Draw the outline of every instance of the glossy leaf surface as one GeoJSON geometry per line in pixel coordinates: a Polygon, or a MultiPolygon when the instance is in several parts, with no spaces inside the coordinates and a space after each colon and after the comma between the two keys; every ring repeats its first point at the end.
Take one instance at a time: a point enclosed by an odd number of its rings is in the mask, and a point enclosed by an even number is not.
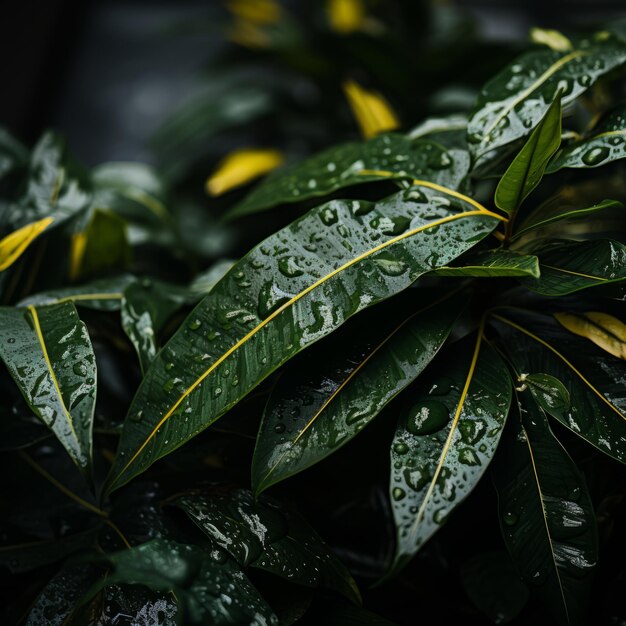
{"type": "Polygon", "coordinates": [[[9,268],[23,253],[34,240],[53,222],[53,218],[48,217],[26,225],[7,235],[0,240],[0,272],[9,268]]]}
{"type": "Polygon", "coordinates": [[[622,158],[626,157],[626,108],[622,105],[609,113],[583,138],[562,147],[549,164],[548,171],[554,172],[564,168],[589,168],[601,166],[622,158]]]}
{"type": "Polygon", "coordinates": [[[514,213],[526,198],[540,182],[549,160],[559,147],[561,140],[561,98],[558,93],[555,98],[521,150],[516,156],[500,180],[496,189],[494,201],[497,206],[509,214],[514,213]]]}
{"type": "Polygon", "coordinates": [[[80,320],[73,303],[37,307],[31,306],[25,309],[0,308],[0,356],[5,363],[12,377],[35,415],[52,430],[73,460],[81,469],[87,470],[91,463],[91,438],[96,392],[96,364],[90,339],[86,327],[80,320]]]}
{"type": "Polygon", "coordinates": [[[565,407],[563,402],[550,402],[548,398],[544,408],[565,426],[601,451],[622,462],[626,462],[626,366],[623,361],[595,347],[586,340],[569,332],[551,317],[529,312],[522,313],[508,310],[493,316],[507,352],[519,374],[548,374],[566,385],[570,398],[570,405],[565,407]]]}
{"type": "Polygon", "coordinates": [[[524,285],[541,294],[551,296],[562,296],[585,289],[619,282],[626,279],[626,246],[619,242],[607,239],[582,242],[572,241],[549,241],[536,247],[531,251],[539,257],[541,274],[539,278],[521,279],[524,285]]]}
{"type": "Polygon", "coordinates": [[[252,468],[253,487],[258,492],[318,462],[352,439],[378,414],[389,401],[416,378],[435,355],[447,337],[461,308],[461,299],[453,297],[405,316],[392,326],[381,324],[379,316],[366,318],[333,347],[334,354],[328,357],[328,346],[323,343],[315,347],[316,354],[305,353],[302,365],[294,364],[294,368],[282,376],[267,404],[257,440],[252,468]],[[374,323],[381,328],[372,331],[374,323]]]}
{"type": "Polygon", "coordinates": [[[323,586],[343,594],[351,600],[359,602],[360,598],[356,584],[348,571],[309,525],[300,516],[279,506],[275,502],[263,496],[257,502],[250,491],[238,490],[223,496],[211,496],[200,494],[185,495],[175,501],[211,540],[213,544],[229,553],[241,566],[258,568],[308,587],[323,586]]]}
{"type": "Polygon", "coordinates": [[[477,159],[490,151],[503,147],[528,135],[541,120],[558,91],[562,89],[562,104],[566,105],[583,93],[599,78],[626,61],[626,47],[616,42],[585,44],[571,52],[558,52],[544,49],[524,54],[489,81],[479,93],[476,110],[470,119],[468,127],[468,136],[471,150],[477,159]]]}
{"type": "Polygon", "coordinates": [[[329,194],[342,188],[374,181],[388,179],[391,174],[399,179],[424,179],[456,189],[468,171],[469,161],[467,153],[459,150],[448,151],[438,144],[424,140],[412,140],[400,134],[385,134],[363,142],[353,142],[333,147],[303,162],[275,171],[230,212],[231,217],[253,213],[281,204],[300,201],[329,194]]]}
{"type": "Polygon", "coordinates": [[[453,265],[436,269],[432,273],[439,276],[461,277],[465,276],[483,278],[509,276],[522,276],[539,277],[540,273],[538,257],[531,255],[525,255],[504,249],[496,249],[476,252],[471,251],[455,261],[453,265]]]}
{"type": "Polygon", "coordinates": [[[390,492],[397,533],[397,544],[394,568],[404,565],[441,526],[456,506],[470,493],[482,476],[496,449],[511,400],[511,382],[505,366],[494,350],[482,338],[473,335],[450,346],[428,371],[427,377],[405,393],[407,405],[400,418],[391,449],[391,465],[390,492]]]}
{"type": "Polygon", "coordinates": [[[112,568],[107,577],[91,589],[90,596],[106,586],[118,583],[142,584],[156,591],[173,592],[177,599],[184,623],[197,624],[235,625],[244,623],[253,626],[266,626],[278,624],[278,620],[266,603],[242,572],[229,561],[224,559],[224,552],[209,553],[198,547],[161,539],[156,539],[139,546],[110,555],[105,559],[112,568]]]}
{"type": "Polygon", "coordinates": [[[334,330],[355,313],[405,289],[425,272],[452,261],[489,233],[498,221],[498,217],[452,195],[450,201],[438,191],[412,188],[377,203],[333,201],[316,209],[264,241],[233,267],[196,308],[154,360],[131,405],[111,476],[112,485],[119,486],[208,426],[263,379],[298,352],[334,330]]]}
{"type": "Polygon", "coordinates": [[[539,594],[559,624],[570,625],[586,623],[585,606],[591,591],[592,574],[598,558],[597,533],[594,509],[582,476],[565,450],[551,432],[546,416],[527,395],[522,395],[520,405],[521,417],[512,415],[504,439],[501,460],[494,468],[493,476],[498,492],[498,507],[504,539],[518,569],[533,591],[539,594]]]}

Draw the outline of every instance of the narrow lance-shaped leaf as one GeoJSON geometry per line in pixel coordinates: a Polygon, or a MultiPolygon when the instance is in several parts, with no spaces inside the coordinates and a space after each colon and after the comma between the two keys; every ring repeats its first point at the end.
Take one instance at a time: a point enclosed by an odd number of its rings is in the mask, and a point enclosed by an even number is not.
{"type": "Polygon", "coordinates": [[[493,474],[498,493],[498,505],[502,531],[506,544],[520,573],[549,608],[558,624],[569,626],[586,623],[585,606],[590,596],[593,569],[598,557],[596,520],[593,507],[584,479],[563,447],[551,432],[546,416],[525,391],[520,397],[520,417],[512,415],[503,440],[503,446],[493,474]]]}
{"type": "Polygon", "coordinates": [[[562,52],[550,50],[539,50],[524,54],[487,83],[478,96],[477,107],[469,122],[468,129],[468,138],[474,157],[478,159],[490,151],[500,148],[524,137],[538,124],[558,92],[562,92],[562,104],[566,105],[582,94],[601,77],[626,61],[626,47],[614,40],[602,42],[582,42],[574,51],[562,52]]]}
{"type": "Polygon", "coordinates": [[[547,241],[533,248],[532,252],[538,256],[541,275],[537,278],[524,278],[520,281],[527,287],[543,295],[554,296],[562,296],[585,289],[620,282],[626,280],[626,246],[619,242],[608,239],[582,242],[574,241],[547,241]]]}
{"type": "Polygon", "coordinates": [[[333,147],[296,164],[278,170],[271,174],[229,213],[230,217],[245,215],[290,202],[297,202],[326,195],[346,187],[386,179],[390,177],[427,180],[453,188],[457,188],[469,170],[469,155],[463,150],[448,150],[435,142],[424,140],[412,140],[400,134],[385,134],[366,141],[348,143],[333,147]]]}
{"type": "Polygon", "coordinates": [[[392,570],[402,567],[441,526],[453,510],[475,487],[490,462],[498,443],[511,400],[511,382],[505,366],[494,350],[484,340],[481,327],[478,333],[450,346],[435,363],[435,369],[429,369],[426,379],[418,382],[415,391],[409,390],[411,405],[402,413],[392,444],[390,490],[393,512],[397,530],[397,548],[392,570]]]}
{"type": "Polygon", "coordinates": [[[355,602],[360,602],[360,597],[356,584],[348,571],[304,519],[264,496],[257,501],[249,490],[237,490],[226,495],[193,494],[185,495],[174,501],[212,541],[213,545],[228,552],[241,567],[252,567],[261,569],[307,587],[324,587],[338,592],[355,602]]]}
{"type": "Polygon", "coordinates": [[[29,306],[25,309],[11,308],[0,308],[0,355],[24,397],[37,417],[52,430],[77,466],[84,470],[90,468],[92,444],[91,438],[96,392],[96,366],[94,354],[86,327],[80,320],[73,304],[69,303],[37,307],[29,306]]]}
{"type": "Polygon", "coordinates": [[[455,261],[453,265],[439,268],[433,271],[433,275],[452,277],[500,277],[504,276],[539,277],[539,261],[536,256],[520,254],[506,249],[495,249],[475,252],[471,251],[455,261]]]}
{"type": "Polygon", "coordinates": [[[626,364],[621,360],[594,346],[587,340],[573,335],[551,317],[534,313],[506,310],[491,316],[516,369],[521,375],[538,374],[547,374],[566,384],[570,399],[569,407],[562,402],[549,402],[542,407],[570,430],[606,454],[622,462],[626,462],[626,364]]]}
{"type": "Polygon", "coordinates": [[[457,194],[445,197],[441,190],[411,188],[377,203],[354,201],[333,201],[315,209],[260,244],[233,267],[191,314],[154,360],[131,405],[110,479],[109,488],[121,485],[208,426],[287,359],[340,326],[350,316],[405,289],[421,275],[456,258],[488,234],[502,218],[457,194]]]}
{"type": "Polygon", "coordinates": [[[563,146],[548,165],[548,172],[554,172],[564,168],[588,168],[597,167],[626,157],[626,105],[621,105],[612,111],[586,136],[579,140],[563,146]]]}
{"type": "MultiPolygon", "coordinates": [[[[294,367],[286,372],[275,387],[265,410],[258,437],[252,465],[252,483],[258,492],[318,462],[351,440],[379,413],[390,400],[415,379],[435,355],[447,337],[463,304],[457,296],[409,314],[390,325],[381,324],[381,316],[399,317],[391,311],[381,313],[378,308],[365,318],[354,320],[358,323],[331,345],[334,355],[328,356],[329,346],[322,343],[315,347],[313,354],[305,353],[302,360],[310,365],[294,363],[294,367]]],[[[389,306],[397,306],[395,298],[389,306]]]]}
{"type": "Polygon", "coordinates": [[[50,217],[47,217],[22,227],[9,234],[0,240],[0,272],[9,268],[24,252],[31,244],[54,220],[50,217]]]}
{"type": "Polygon", "coordinates": [[[347,98],[354,116],[358,123],[362,134],[366,139],[387,131],[394,130],[399,127],[400,123],[395,113],[387,101],[378,93],[365,89],[353,81],[346,81],[343,86],[347,98]]]}
{"type": "Polygon", "coordinates": [[[559,147],[561,139],[561,97],[559,93],[549,107],[544,116],[531,134],[524,146],[514,159],[500,180],[495,192],[495,205],[509,214],[514,213],[542,179],[547,163],[559,147]]]}
{"type": "Polygon", "coordinates": [[[539,207],[529,215],[517,229],[511,238],[512,241],[534,230],[544,228],[552,224],[566,220],[572,220],[583,219],[592,214],[606,209],[619,208],[623,208],[623,204],[616,200],[607,199],[587,207],[576,208],[568,205],[563,193],[560,196],[539,207]]]}

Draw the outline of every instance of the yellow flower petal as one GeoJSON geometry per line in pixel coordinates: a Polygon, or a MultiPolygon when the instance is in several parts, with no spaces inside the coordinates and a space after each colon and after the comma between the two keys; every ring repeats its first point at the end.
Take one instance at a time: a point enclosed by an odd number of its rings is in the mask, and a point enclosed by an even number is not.
{"type": "Polygon", "coordinates": [[[569,51],[573,49],[573,47],[570,40],[557,30],[544,29],[535,27],[530,30],[530,38],[532,42],[539,44],[545,45],[555,51],[569,51]]]}
{"type": "Polygon", "coordinates": [[[4,271],[14,263],[34,240],[53,222],[53,218],[47,217],[22,227],[6,236],[0,242],[0,271],[4,271]]]}
{"type": "Polygon", "coordinates": [[[279,3],[274,0],[228,0],[227,6],[231,13],[240,19],[257,24],[273,24],[279,22],[282,16],[282,9],[279,3]]]}
{"type": "Polygon", "coordinates": [[[327,5],[327,12],[330,25],[332,30],[340,34],[348,34],[362,29],[365,22],[365,8],[362,0],[328,0],[327,5]]]}
{"type": "Polygon", "coordinates": [[[399,120],[391,107],[383,97],[375,92],[366,90],[353,81],[347,81],[343,86],[351,108],[365,138],[370,138],[382,132],[397,129],[400,125],[399,120]]]}
{"type": "Polygon", "coordinates": [[[568,331],[588,339],[613,356],[626,360],[626,325],[618,319],[608,314],[599,312],[589,312],[581,314],[556,313],[555,317],[568,331]]]}
{"type": "Polygon", "coordinates": [[[271,171],[283,163],[284,159],[283,153],[277,150],[269,149],[242,149],[231,153],[219,164],[216,170],[208,179],[206,183],[207,192],[211,195],[216,196],[243,185],[271,171]]]}

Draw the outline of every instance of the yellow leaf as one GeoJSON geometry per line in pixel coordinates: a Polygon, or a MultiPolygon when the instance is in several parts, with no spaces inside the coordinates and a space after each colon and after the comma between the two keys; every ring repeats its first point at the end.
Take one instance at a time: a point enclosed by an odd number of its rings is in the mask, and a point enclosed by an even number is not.
{"type": "Polygon", "coordinates": [[[53,222],[53,218],[47,217],[22,227],[6,236],[0,242],[0,271],[4,271],[14,263],[34,240],[53,222]]]}
{"type": "Polygon", "coordinates": [[[353,81],[347,81],[343,86],[351,108],[365,138],[370,138],[382,132],[397,129],[400,124],[398,119],[391,107],[383,97],[375,92],[366,90],[353,81]]]}
{"type": "Polygon", "coordinates": [[[282,16],[282,9],[279,3],[274,0],[229,0],[226,5],[230,11],[236,18],[257,24],[273,24],[279,22],[282,16]]]}
{"type": "Polygon", "coordinates": [[[588,339],[613,356],[626,360],[626,325],[618,319],[608,314],[599,312],[589,312],[581,314],[556,313],[555,317],[568,331],[588,339]]]}
{"type": "Polygon", "coordinates": [[[530,38],[532,42],[548,46],[551,50],[563,52],[572,50],[573,47],[569,39],[557,30],[544,29],[535,27],[530,30],[530,38]]]}
{"type": "Polygon", "coordinates": [[[231,153],[219,164],[216,170],[208,179],[206,183],[207,192],[211,195],[216,196],[247,183],[271,171],[283,163],[284,157],[283,153],[277,150],[269,149],[242,149],[231,153]]]}
{"type": "Polygon", "coordinates": [[[80,232],[72,235],[70,253],[70,263],[69,276],[70,280],[76,280],[79,276],[83,258],[87,242],[87,234],[84,232],[80,232]]]}
{"type": "Polygon", "coordinates": [[[328,0],[327,5],[327,12],[330,24],[332,30],[340,34],[348,34],[362,29],[365,22],[365,12],[364,5],[362,0],[328,0]]]}
{"type": "Polygon", "coordinates": [[[230,31],[229,38],[232,42],[241,46],[253,49],[259,49],[268,47],[271,41],[267,33],[258,25],[250,21],[242,19],[237,19],[230,31]]]}

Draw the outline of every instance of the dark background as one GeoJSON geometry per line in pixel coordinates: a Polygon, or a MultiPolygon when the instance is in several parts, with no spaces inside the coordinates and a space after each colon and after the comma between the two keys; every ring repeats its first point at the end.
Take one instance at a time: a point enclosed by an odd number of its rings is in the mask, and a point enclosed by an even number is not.
{"type": "MultiPolygon", "coordinates": [[[[197,76],[220,44],[209,33],[211,25],[223,9],[220,0],[85,0],[78,2],[63,0],[4,0],[0,14],[0,123],[27,144],[32,144],[44,128],[52,127],[64,134],[77,158],[91,165],[108,160],[135,160],[151,162],[155,157],[146,147],[147,141],[166,116],[193,93],[197,76]]],[[[457,0],[456,4],[474,16],[484,37],[491,40],[525,39],[531,25],[560,28],[597,24],[624,10],[625,0],[457,0]]]]}

